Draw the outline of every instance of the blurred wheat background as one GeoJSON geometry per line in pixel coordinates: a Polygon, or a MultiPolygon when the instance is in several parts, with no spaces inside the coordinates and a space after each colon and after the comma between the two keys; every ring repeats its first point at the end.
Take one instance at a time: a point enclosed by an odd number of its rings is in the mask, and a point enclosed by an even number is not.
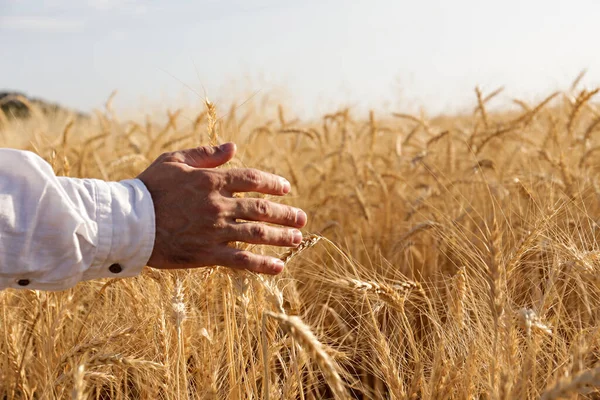
{"type": "Polygon", "coordinates": [[[536,104],[517,100],[513,111],[496,111],[488,105],[501,92],[474,90],[472,114],[437,117],[372,111],[364,115],[345,109],[315,119],[298,120],[284,104],[251,102],[226,109],[175,109],[147,115],[145,121],[122,121],[107,101],[105,109],[86,119],[64,112],[44,113],[37,105],[29,104],[30,118],[21,121],[0,113],[0,146],[28,149],[44,157],[59,175],[117,180],[134,177],[162,152],[216,142],[235,141],[241,151],[231,165],[259,168],[289,177],[294,190],[284,201],[303,208],[310,216],[303,244],[295,251],[256,247],[255,251],[278,254],[287,264],[281,276],[270,277],[216,267],[187,271],[162,272],[148,268],[137,278],[86,282],[64,292],[0,291],[0,398],[9,399],[405,399],[516,399],[598,398],[600,381],[600,249],[598,245],[600,206],[599,154],[600,109],[593,99],[599,90],[582,90],[578,80],[566,91],[549,94],[536,104]]]}

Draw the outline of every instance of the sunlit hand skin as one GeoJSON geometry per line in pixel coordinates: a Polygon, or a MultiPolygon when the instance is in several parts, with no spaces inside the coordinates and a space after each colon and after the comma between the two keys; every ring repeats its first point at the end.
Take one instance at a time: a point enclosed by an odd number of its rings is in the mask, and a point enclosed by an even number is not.
{"type": "Polygon", "coordinates": [[[255,192],[279,196],[289,193],[290,185],[288,181],[279,176],[253,169],[219,169],[215,168],[233,159],[237,147],[231,142],[217,147],[200,147],[161,155],[137,177],[145,184],[153,199],[156,218],[156,236],[153,250],[148,266],[162,269],[189,268],[217,265],[275,275],[283,270],[284,265],[281,260],[227,246],[229,242],[243,242],[254,244],[295,247],[302,242],[302,234],[298,229],[304,227],[308,218],[302,210],[263,199],[233,197],[236,192],[255,192]]]}

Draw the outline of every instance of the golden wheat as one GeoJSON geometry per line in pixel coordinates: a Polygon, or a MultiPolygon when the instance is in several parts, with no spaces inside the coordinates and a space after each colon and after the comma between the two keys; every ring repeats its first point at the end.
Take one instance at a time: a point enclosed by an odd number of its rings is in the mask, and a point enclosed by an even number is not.
{"type": "Polygon", "coordinates": [[[280,276],[272,277],[218,267],[185,271],[148,270],[133,279],[86,282],[60,293],[6,290],[0,293],[0,398],[19,399],[112,398],[193,399],[451,399],[484,398],[511,399],[597,398],[600,394],[597,365],[600,361],[600,250],[598,222],[600,206],[599,120],[593,90],[575,92],[580,76],[568,93],[554,93],[531,105],[517,99],[518,111],[495,111],[489,104],[503,89],[486,94],[476,88],[472,114],[429,117],[398,112],[391,114],[371,110],[363,116],[344,109],[304,122],[283,104],[254,101],[232,107],[225,116],[207,99],[202,110],[172,109],[139,121],[121,121],[109,102],[88,120],[62,114],[46,115],[34,104],[24,103],[33,117],[23,121],[0,113],[0,145],[33,150],[50,163],[57,174],[112,180],[132,178],[160,153],[190,146],[236,141],[241,152],[231,165],[261,168],[290,178],[293,192],[281,201],[303,208],[309,216],[309,226],[300,247],[286,251],[255,245],[252,250],[281,258],[287,266],[280,276]]]}

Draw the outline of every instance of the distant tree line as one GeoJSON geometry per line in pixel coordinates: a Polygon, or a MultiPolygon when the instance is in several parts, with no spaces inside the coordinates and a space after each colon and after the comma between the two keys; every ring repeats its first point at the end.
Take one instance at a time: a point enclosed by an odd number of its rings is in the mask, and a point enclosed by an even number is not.
{"type": "Polygon", "coordinates": [[[45,115],[50,115],[62,112],[70,113],[77,117],[84,118],[89,118],[87,114],[67,109],[56,103],[50,102],[37,98],[29,97],[23,93],[14,91],[0,91],[0,109],[8,119],[26,119],[30,117],[34,111],[32,109],[38,110],[45,115]]]}

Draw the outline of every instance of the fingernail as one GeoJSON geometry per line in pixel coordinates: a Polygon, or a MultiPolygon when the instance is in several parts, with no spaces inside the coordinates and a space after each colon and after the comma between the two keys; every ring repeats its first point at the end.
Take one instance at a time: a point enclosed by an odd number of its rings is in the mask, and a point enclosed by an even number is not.
{"type": "Polygon", "coordinates": [[[291,190],[291,184],[286,179],[282,178],[280,178],[280,179],[282,186],[282,190],[284,194],[288,194],[291,190]]]}
{"type": "Polygon", "coordinates": [[[219,145],[219,148],[221,151],[228,152],[235,150],[236,146],[234,143],[230,142],[219,145]]]}
{"type": "Polygon", "coordinates": [[[296,216],[296,224],[302,227],[305,226],[305,225],[307,221],[307,217],[306,213],[301,210],[298,210],[296,216]]]}
{"type": "Polygon", "coordinates": [[[285,265],[283,261],[275,258],[275,259],[272,260],[272,266],[274,270],[275,273],[279,273],[280,272],[284,269],[285,265]]]}
{"type": "Polygon", "coordinates": [[[302,233],[298,230],[294,230],[293,233],[293,243],[294,245],[298,245],[302,242],[303,238],[303,237],[302,233]]]}

